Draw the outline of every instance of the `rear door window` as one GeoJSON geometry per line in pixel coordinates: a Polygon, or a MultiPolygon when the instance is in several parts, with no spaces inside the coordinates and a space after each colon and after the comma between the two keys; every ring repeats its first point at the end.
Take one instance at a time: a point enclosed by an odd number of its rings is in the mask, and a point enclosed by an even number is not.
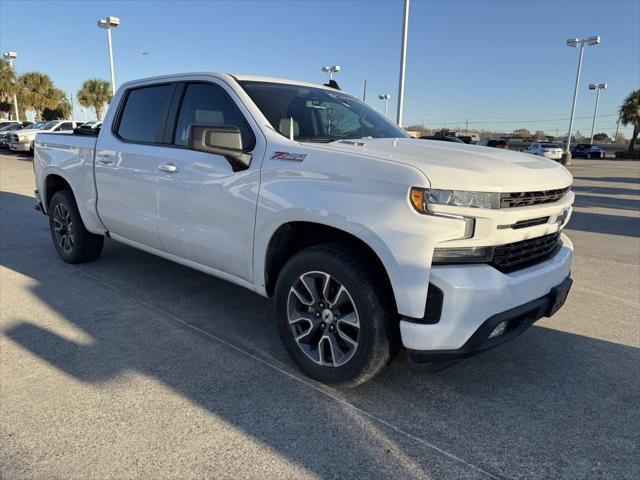
{"type": "Polygon", "coordinates": [[[162,137],[168,110],[174,90],[174,84],[164,84],[132,89],[128,92],[117,129],[117,135],[125,140],[134,142],[151,143],[159,142],[162,137]]]}

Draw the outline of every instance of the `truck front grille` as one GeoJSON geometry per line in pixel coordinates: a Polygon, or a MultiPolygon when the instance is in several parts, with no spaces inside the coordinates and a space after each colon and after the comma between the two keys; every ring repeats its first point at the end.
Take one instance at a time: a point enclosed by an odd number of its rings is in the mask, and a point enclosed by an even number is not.
{"type": "Polygon", "coordinates": [[[552,254],[561,246],[560,233],[556,233],[503,245],[496,247],[491,265],[503,272],[507,272],[533,265],[541,261],[552,254]]]}
{"type": "Polygon", "coordinates": [[[570,188],[570,186],[562,189],[547,190],[543,191],[529,192],[502,193],[500,199],[500,208],[510,208],[528,206],[554,202],[559,200],[566,195],[570,188]]]}

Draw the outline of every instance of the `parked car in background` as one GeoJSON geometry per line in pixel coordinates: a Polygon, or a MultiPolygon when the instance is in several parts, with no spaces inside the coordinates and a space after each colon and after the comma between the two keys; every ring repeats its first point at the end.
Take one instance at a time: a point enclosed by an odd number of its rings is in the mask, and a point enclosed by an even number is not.
{"type": "Polygon", "coordinates": [[[0,120],[0,129],[12,124],[16,124],[21,123],[14,120],[0,120]]]}
{"type": "Polygon", "coordinates": [[[604,152],[601,148],[591,144],[577,144],[571,151],[572,157],[580,157],[589,159],[596,158],[604,158],[604,152]]]}
{"type": "MultiPolygon", "coordinates": [[[[562,306],[571,286],[572,243],[562,231],[569,220],[574,199],[571,175],[562,165],[514,152],[416,140],[361,100],[331,87],[267,77],[196,73],[144,79],[123,84],[113,98],[102,129],[94,135],[38,133],[35,143],[34,165],[37,209],[49,215],[51,237],[60,259],[70,263],[88,262],[100,256],[105,236],[275,298],[275,326],[297,365],[309,376],[326,383],[352,387],[371,378],[392,360],[403,344],[413,363],[450,362],[508,342],[544,316],[551,316],[562,306]]],[[[51,288],[66,288],[65,278],[50,277],[51,288]]]]}
{"type": "Polygon", "coordinates": [[[0,127],[0,147],[6,147],[8,141],[9,135],[13,132],[27,128],[31,127],[33,125],[32,122],[16,122],[3,126],[5,127],[0,127]]]}
{"type": "Polygon", "coordinates": [[[531,154],[540,156],[554,160],[561,160],[563,152],[563,149],[557,145],[553,143],[547,142],[542,142],[538,141],[530,145],[526,152],[531,154]]]}
{"type": "Polygon", "coordinates": [[[496,148],[504,149],[508,149],[508,141],[504,139],[500,139],[484,138],[485,139],[480,139],[477,144],[477,145],[482,146],[486,146],[496,148]]]}
{"type": "Polygon", "coordinates": [[[54,133],[72,133],[78,122],[67,120],[54,120],[41,124],[40,126],[27,129],[19,130],[10,134],[8,142],[9,149],[13,151],[33,151],[33,145],[36,134],[40,132],[54,133]]]}
{"type": "Polygon", "coordinates": [[[448,142],[457,143],[466,143],[456,137],[446,136],[423,136],[419,139],[435,140],[448,142]]]}

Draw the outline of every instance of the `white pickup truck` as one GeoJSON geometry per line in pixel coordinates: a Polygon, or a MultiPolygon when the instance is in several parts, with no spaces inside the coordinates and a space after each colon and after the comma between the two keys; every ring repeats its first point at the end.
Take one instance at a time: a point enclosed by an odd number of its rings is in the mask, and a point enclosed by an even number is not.
{"type": "Polygon", "coordinates": [[[308,376],[333,385],[354,386],[374,377],[404,346],[412,364],[446,364],[492,348],[519,335],[540,318],[553,315],[563,304],[571,285],[572,243],[562,232],[569,219],[574,198],[571,174],[557,162],[526,154],[454,143],[413,139],[370,106],[336,88],[273,78],[207,73],[155,77],[127,83],[118,88],[98,136],[38,134],[35,145],[36,208],[48,215],[53,242],[62,260],[73,263],[97,259],[107,237],[229,281],[274,299],[277,328],[294,361],[308,376]]]}

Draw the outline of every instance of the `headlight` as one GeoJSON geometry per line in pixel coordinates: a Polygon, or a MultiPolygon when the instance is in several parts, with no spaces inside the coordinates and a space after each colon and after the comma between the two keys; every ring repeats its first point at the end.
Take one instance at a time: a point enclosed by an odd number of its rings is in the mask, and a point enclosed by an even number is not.
{"type": "Polygon", "coordinates": [[[500,208],[500,193],[494,192],[477,192],[454,190],[448,190],[426,189],[416,187],[412,187],[410,193],[411,202],[415,209],[421,213],[428,213],[428,204],[494,209],[500,208]]]}

